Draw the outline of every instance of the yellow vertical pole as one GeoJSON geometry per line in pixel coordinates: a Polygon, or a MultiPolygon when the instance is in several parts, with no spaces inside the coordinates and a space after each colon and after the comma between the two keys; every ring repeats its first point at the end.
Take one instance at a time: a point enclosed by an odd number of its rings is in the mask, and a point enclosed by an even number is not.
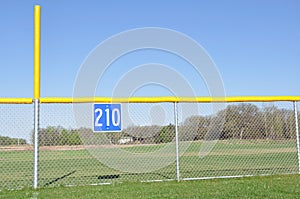
{"type": "Polygon", "coordinates": [[[34,99],[39,99],[40,97],[40,7],[41,6],[37,5],[35,6],[34,7],[34,99]]]}
{"type": "Polygon", "coordinates": [[[40,7],[41,6],[38,5],[34,6],[34,173],[33,186],[35,190],[38,186],[38,171],[39,165],[38,167],[39,161],[39,141],[38,143],[39,137],[38,139],[39,133],[39,110],[40,88],[40,7]]]}

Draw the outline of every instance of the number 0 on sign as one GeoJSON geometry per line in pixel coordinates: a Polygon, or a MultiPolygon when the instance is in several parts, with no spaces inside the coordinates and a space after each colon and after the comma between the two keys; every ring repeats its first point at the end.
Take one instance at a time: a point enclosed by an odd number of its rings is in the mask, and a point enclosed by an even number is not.
{"type": "Polygon", "coordinates": [[[94,132],[119,132],[122,130],[121,121],[121,104],[94,104],[93,111],[94,109],[94,132]]]}

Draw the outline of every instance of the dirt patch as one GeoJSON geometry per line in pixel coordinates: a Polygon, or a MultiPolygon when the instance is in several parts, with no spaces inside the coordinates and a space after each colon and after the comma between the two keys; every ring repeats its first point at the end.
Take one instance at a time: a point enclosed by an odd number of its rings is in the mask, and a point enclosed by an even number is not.
{"type": "Polygon", "coordinates": [[[74,146],[42,146],[39,148],[41,151],[54,150],[83,150],[85,149],[83,145],[78,145],[74,146]]]}
{"type": "Polygon", "coordinates": [[[19,146],[4,146],[0,147],[0,151],[29,151],[33,150],[33,146],[29,145],[23,145],[19,146]]]}

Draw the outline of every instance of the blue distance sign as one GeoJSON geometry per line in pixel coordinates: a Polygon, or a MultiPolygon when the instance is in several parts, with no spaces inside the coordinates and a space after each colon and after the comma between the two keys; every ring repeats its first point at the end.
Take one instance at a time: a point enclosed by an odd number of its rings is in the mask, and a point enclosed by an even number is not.
{"type": "Polygon", "coordinates": [[[93,107],[94,113],[94,132],[113,132],[120,131],[122,130],[121,113],[121,104],[94,104],[94,109],[93,107]]]}

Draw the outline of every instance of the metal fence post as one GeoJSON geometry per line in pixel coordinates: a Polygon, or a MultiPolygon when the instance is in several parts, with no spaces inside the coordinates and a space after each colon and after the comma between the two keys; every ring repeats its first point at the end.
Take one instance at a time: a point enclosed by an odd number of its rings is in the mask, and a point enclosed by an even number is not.
{"type": "Polygon", "coordinates": [[[174,115],[175,131],[175,139],[176,155],[176,178],[178,182],[180,179],[180,175],[179,158],[179,149],[178,132],[178,117],[177,102],[174,102],[174,115]]]}
{"type": "Polygon", "coordinates": [[[295,119],[296,135],[297,146],[298,160],[298,172],[300,175],[300,151],[299,136],[299,131],[298,118],[297,103],[298,102],[294,101],[294,105],[295,119]]]}
{"type": "Polygon", "coordinates": [[[34,101],[34,188],[35,190],[38,186],[38,172],[39,154],[39,144],[38,140],[39,122],[39,101],[40,100],[36,99],[34,101]]]}

